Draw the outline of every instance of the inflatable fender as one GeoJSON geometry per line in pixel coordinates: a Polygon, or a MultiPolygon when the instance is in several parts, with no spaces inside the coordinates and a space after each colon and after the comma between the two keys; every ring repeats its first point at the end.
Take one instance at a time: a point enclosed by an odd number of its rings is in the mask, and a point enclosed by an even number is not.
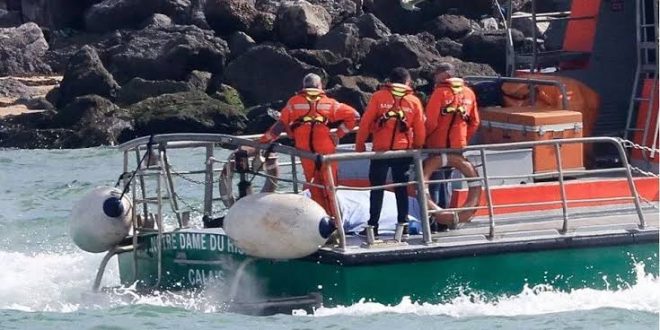
{"type": "Polygon", "coordinates": [[[88,252],[97,253],[107,251],[125,238],[129,233],[131,227],[132,213],[132,207],[131,202],[128,196],[121,196],[122,192],[119,189],[111,187],[98,187],[88,193],[79,201],[73,207],[69,224],[69,233],[75,244],[83,250],[88,252]]]}
{"type": "Polygon", "coordinates": [[[264,193],[257,193],[241,198],[230,208],[224,220],[224,230],[237,246],[250,256],[273,259],[287,259],[300,258],[313,253],[324,244],[335,229],[333,223],[320,205],[304,195],[296,194],[264,193]]]}

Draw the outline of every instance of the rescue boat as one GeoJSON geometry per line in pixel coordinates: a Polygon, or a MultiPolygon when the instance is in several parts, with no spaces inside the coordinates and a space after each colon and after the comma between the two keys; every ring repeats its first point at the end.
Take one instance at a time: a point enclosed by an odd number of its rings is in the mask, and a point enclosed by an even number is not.
{"type": "MultiPolygon", "coordinates": [[[[643,261],[647,272],[658,276],[659,196],[657,161],[657,124],[644,119],[658,116],[657,78],[641,80],[639,88],[632,86],[631,116],[617,116],[618,134],[602,134],[610,125],[613,96],[620,112],[621,94],[607,94],[606,78],[598,81],[599,69],[613,61],[609,56],[595,57],[590,54],[619,41],[600,35],[625,21],[631,25],[645,1],[637,0],[637,7],[614,8],[606,1],[574,1],[570,12],[562,13],[569,19],[567,30],[581,29],[583,33],[566,35],[563,53],[545,57],[539,54],[509,56],[512,77],[465,77],[479,90],[478,82],[494,83],[502,100],[482,108],[482,125],[477,142],[464,149],[418,150],[355,153],[350,145],[342,146],[335,155],[318,155],[279,144],[260,144],[254,136],[232,136],[220,134],[164,134],[138,138],[118,146],[125,159],[116,187],[98,187],[82,198],[73,210],[70,233],[75,243],[86,252],[105,253],[92,289],[99,290],[108,260],[117,257],[121,284],[143,291],[220,289],[219,302],[226,303],[229,310],[253,314],[289,313],[297,308],[311,310],[321,305],[347,305],[363,299],[389,304],[398,303],[405,295],[418,302],[443,302],[466,290],[492,296],[518,293],[524,285],[549,284],[558,289],[605,288],[610,284],[603,277],[629,284],[635,280],[631,264],[643,261]],[[414,158],[407,184],[412,196],[408,238],[404,236],[385,200],[379,237],[356,235],[366,224],[364,196],[368,196],[368,161],[388,158],[414,158]],[[306,188],[316,185],[301,178],[299,165],[301,158],[339,166],[339,180],[318,187],[337,197],[333,206],[341,218],[332,218],[304,193],[306,188]],[[448,204],[442,209],[431,203],[426,192],[430,183],[445,183],[448,204]],[[437,167],[453,168],[451,177],[430,181],[430,173],[424,171],[423,160],[433,156],[437,167]],[[547,67],[550,60],[559,61],[559,70],[551,74],[536,72],[539,66],[547,67]],[[183,196],[181,185],[199,187],[197,196],[183,196]],[[177,154],[198,167],[186,169],[176,163],[177,154]],[[529,62],[531,70],[518,70],[529,62]],[[434,231],[433,223],[445,225],[434,231]]],[[[390,182],[381,188],[391,189],[397,185],[390,182]]]]}

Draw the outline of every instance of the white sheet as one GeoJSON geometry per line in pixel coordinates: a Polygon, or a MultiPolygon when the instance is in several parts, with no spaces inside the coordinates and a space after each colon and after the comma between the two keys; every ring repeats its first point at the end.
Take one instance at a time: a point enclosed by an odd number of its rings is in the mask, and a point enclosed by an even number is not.
{"type": "MultiPolygon", "coordinates": [[[[365,227],[369,218],[370,199],[370,195],[369,191],[344,190],[338,190],[337,195],[344,223],[344,229],[346,233],[357,233],[365,227]]],[[[385,191],[379,224],[379,232],[393,232],[397,222],[397,211],[395,194],[389,191],[385,191]]],[[[421,225],[418,219],[420,218],[420,211],[419,204],[416,198],[408,197],[409,209],[409,216],[408,214],[410,234],[415,234],[421,231],[421,225]]],[[[304,194],[309,197],[309,192],[305,190],[304,194]]]]}

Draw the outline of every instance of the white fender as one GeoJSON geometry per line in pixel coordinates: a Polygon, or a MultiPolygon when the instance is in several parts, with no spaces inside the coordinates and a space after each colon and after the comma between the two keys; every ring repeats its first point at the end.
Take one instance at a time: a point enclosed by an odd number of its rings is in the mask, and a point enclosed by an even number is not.
{"type": "Polygon", "coordinates": [[[224,230],[240,249],[250,256],[274,259],[288,259],[304,257],[318,250],[327,240],[334,228],[325,211],[320,205],[305,196],[296,194],[256,193],[245,197],[237,201],[229,210],[224,220],[224,230]]]}
{"type": "Polygon", "coordinates": [[[82,249],[89,252],[96,253],[103,252],[108,250],[117,244],[129,234],[132,216],[132,206],[128,196],[124,196],[120,201],[121,190],[110,187],[98,187],[91,191],[75,204],[72,211],[69,226],[69,232],[75,244],[82,249]]]}

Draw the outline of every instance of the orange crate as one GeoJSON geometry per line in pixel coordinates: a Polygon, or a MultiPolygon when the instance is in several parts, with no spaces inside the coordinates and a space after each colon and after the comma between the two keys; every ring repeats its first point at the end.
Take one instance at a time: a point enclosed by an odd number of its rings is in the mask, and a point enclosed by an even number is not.
{"type": "MultiPolygon", "coordinates": [[[[480,109],[481,123],[481,134],[483,143],[505,143],[529,141],[541,141],[545,140],[582,137],[582,114],[579,112],[563,110],[536,110],[526,107],[493,108],[487,107],[480,109]]],[[[556,153],[553,145],[533,147],[533,163],[534,173],[540,173],[556,171],[556,153]]],[[[584,169],[583,144],[566,144],[561,146],[562,169],[567,170],[584,169]]]]}

